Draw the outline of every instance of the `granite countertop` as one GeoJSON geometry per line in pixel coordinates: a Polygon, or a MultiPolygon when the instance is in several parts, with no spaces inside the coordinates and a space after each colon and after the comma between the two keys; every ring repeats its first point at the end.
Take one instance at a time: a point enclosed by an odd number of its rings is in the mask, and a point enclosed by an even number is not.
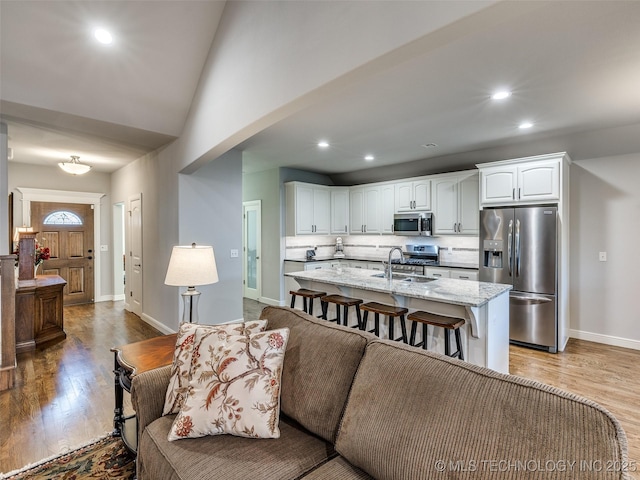
{"type": "MultiPolygon", "coordinates": [[[[334,257],[332,256],[324,256],[322,257],[315,257],[311,259],[285,259],[285,261],[293,262],[308,263],[322,261],[344,260],[348,261],[352,260],[355,261],[386,262],[388,258],[357,256],[334,257]]],[[[463,269],[478,270],[478,264],[455,262],[440,261],[434,264],[426,266],[429,267],[437,267],[446,268],[463,269]]]]}
{"type": "Polygon", "coordinates": [[[479,307],[511,289],[511,285],[443,278],[423,283],[394,279],[391,283],[388,279],[373,276],[381,272],[372,270],[339,267],[326,269],[286,273],[286,275],[294,278],[385,293],[470,307],[479,307]]]}

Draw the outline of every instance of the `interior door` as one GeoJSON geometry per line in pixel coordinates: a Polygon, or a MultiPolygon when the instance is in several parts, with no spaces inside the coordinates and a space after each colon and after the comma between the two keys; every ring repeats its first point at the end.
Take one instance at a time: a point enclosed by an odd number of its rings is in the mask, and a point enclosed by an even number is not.
{"type": "Polygon", "coordinates": [[[261,201],[251,201],[243,203],[243,267],[244,297],[256,300],[259,300],[261,293],[261,201]]]}
{"type": "Polygon", "coordinates": [[[37,233],[37,243],[50,249],[50,259],[45,261],[37,274],[51,274],[61,276],[67,283],[63,291],[63,305],[90,303],[94,301],[94,283],[93,260],[95,255],[94,250],[94,213],[92,205],[82,204],[43,202],[31,202],[31,225],[37,233]]]}
{"type": "Polygon", "coordinates": [[[128,293],[127,303],[131,312],[142,317],[142,296],[143,274],[142,251],[142,212],[141,195],[137,195],[129,198],[129,265],[127,271],[129,272],[128,293]]]}

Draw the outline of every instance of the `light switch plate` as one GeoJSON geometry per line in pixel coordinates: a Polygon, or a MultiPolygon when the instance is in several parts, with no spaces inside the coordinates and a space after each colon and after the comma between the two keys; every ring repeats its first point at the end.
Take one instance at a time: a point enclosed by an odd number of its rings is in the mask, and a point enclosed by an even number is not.
{"type": "Polygon", "coordinates": [[[599,261],[602,262],[606,262],[607,260],[607,252],[599,252],[599,261]]]}
{"type": "Polygon", "coordinates": [[[104,252],[108,251],[108,245],[100,245],[100,251],[104,252]]]}
{"type": "Polygon", "coordinates": [[[239,251],[236,249],[232,249],[231,248],[230,253],[231,258],[237,258],[239,255],[239,251]]]}

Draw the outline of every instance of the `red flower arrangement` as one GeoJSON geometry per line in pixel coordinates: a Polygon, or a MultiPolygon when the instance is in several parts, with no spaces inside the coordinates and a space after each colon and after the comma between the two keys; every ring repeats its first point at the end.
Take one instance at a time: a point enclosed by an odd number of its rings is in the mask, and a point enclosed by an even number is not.
{"type": "MultiPolygon", "coordinates": [[[[39,246],[37,243],[35,247],[34,262],[34,266],[37,267],[41,264],[46,260],[50,259],[50,251],[49,247],[39,246]]],[[[17,267],[19,264],[19,250],[17,249],[12,253],[16,255],[15,266],[17,267]]]]}

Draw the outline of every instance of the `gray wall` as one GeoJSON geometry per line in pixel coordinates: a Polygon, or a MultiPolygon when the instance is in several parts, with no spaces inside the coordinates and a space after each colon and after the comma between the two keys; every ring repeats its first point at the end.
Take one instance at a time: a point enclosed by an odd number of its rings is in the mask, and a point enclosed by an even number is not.
{"type": "Polygon", "coordinates": [[[571,335],[589,340],[640,348],[640,311],[636,304],[639,289],[640,256],[638,252],[638,240],[640,236],[640,153],[627,155],[597,158],[574,162],[571,167],[571,267],[570,299],[571,303],[571,335]],[[607,262],[600,262],[597,255],[602,251],[607,251],[607,262]],[[632,340],[627,342],[618,339],[632,340]]]}
{"type": "MultiPolygon", "coordinates": [[[[196,287],[202,293],[199,303],[200,324],[215,324],[242,319],[242,256],[231,258],[230,249],[242,250],[242,152],[232,150],[216,160],[204,166],[192,174],[179,176],[179,243],[186,246],[195,243],[213,246],[216,260],[219,282],[215,284],[196,287]]],[[[175,296],[178,291],[173,287],[175,296]]]]}
{"type": "Polygon", "coordinates": [[[7,200],[9,192],[8,185],[8,161],[7,157],[8,151],[8,140],[7,125],[0,122],[0,199],[3,199],[0,203],[0,255],[5,255],[10,253],[8,222],[8,215],[7,200]]]}
{"type": "Polygon", "coordinates": [[[281,299],[280,284],[280,274],[282,262],[280,253],[281,231],[281,207],[279,169],[272,169],[258,173],[243,175],[243,201],[261,200],[261,242],[262,276],[261,280],[262,290],[262,301],[271,304],[279,304],[281,299]]]}

